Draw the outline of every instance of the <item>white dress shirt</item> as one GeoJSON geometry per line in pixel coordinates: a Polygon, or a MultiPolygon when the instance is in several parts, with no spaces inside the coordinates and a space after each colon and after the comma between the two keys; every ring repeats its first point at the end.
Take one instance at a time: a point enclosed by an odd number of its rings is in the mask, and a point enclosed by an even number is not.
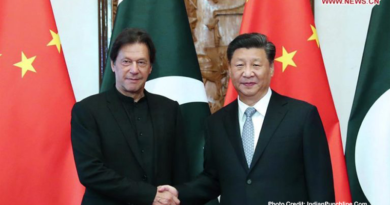
{"type": "MultiPolygon", "coordinates": [[[[270,88],[268,88],[268,90],[265,96],[258,101],[253,107],[256,109],[256,113],[252,116],[252,120],[254,127],[255,136],[254,137],[254,143],[255,147],[253,148],[256,148],[260,133],[263,123],[264,119],[268,106],[271,96],[272,92],[270,88]]],[[[241,101],[239,97],[238,98],[238,109],[239,107],[238,113],[240,129],[241,136],[242,135],[243,127],[246,120],[246,117],[245,112],[248,107],[250,107],[241,101]]]]}

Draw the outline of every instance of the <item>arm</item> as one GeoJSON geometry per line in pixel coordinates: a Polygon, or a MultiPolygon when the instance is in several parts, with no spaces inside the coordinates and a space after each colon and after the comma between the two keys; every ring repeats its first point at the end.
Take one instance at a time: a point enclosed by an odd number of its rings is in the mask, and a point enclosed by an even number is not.
{"type": "Polygon", "coordinates": [[[326,135],[318,112],[316,108],[312,107],[307,116],[304,127],[303,146],[304,155],[305,171],[306,182],[308,188],[309,198],[311,202],[326,202],[335,202],[331,161],[328,146],[326,135]]]}
{"type": "Polygon", "coordinates": [[[183,121],[179,105],[177,103],[176,105],[176,109],[175,136],[174,154],[173,165],[173,185],[181,184],[189,181],[190,177],[188,167],[188,154],[185,141],[187,136],[185,134],[183,128],[183,121]]]}
{"type": "Polygon", "coordinates": [[[139,204],[152,204],[156,194],[156,187],[146,183],[131,180],[119,174],[105,165],[103,156],[100,144],[100,137],[98,133],[98,128],[92,113],[86,105],[84,108],[82,104],[76,103],[72,110],[71,131],[72,145],[78,174],[81,183],[88,188],[119,201],[128,202],[139,204]]]}
{"type": "Polygon", "coordinates": [[[220,187],[217,172],[216,165],[213,160],[212,153],[212,149],[209,131],[207,124],[205,130],[205,135],[206,141],[204,151],[204,169],[202,173],[194,180],[188,183],[183,184],[176,187],[179,193],[179,199],[183,202],[198,204],[203,204],[213,199],[214,199],[220,195],[220,187]]]}

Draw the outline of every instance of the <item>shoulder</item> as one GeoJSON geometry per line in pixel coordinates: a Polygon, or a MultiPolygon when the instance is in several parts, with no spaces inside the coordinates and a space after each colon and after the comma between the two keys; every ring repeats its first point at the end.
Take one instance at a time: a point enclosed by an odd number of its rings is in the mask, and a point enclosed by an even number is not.
{"type": "Polygon", "coordinates": [[[92,95],[78,102],[78,104],[84,104],[88,105],[89,104],[93,104],[97,102],[102,101],[106,99],[106,94],[107,96],[108,91],[105,91],[105,92],[92,95]]]}
{"type": "Polygon", "coordinates": [[[106,91],[104,92],[92,95],[78,102],[77,101],[73,107],[72,112],[78,112],[82,110],[90,110],[99,109],[100,106],[101,108],[101,105],[106,103],[106,102],[109,97],[108,94],[109,96],[110,91],[106,91]]]}
{"type": "Polygon", "coordinates": [[[308,109],[309,110],[317,108],[313,105],[305,101],[290,97],[282,95],[272,90],[272,94],[271,98],[270,103],[281,102],[285,103],[289,108],[299,110],[304,110],[308,109]]]}
{"type": "Polygon", "coordinates": [[[223,107],[208,117],[206,121],[208,122],[206,123],[217,123],[217,124],[223,121],[223,119],[229,118],[236,115],[237,115],[238,118],[238,105],[237,100],[234,100],[234,101],[224,107],[223,107]]]}
{"type": "Polygon", "coordinates": [[[173,107],[179,106],[178,102],[170,99],[168,98],[167,97],[152,93],[146,91],[145,93],[147,97],[147,100],[154,104],[158,104],[162,106],[166,106],[173,107]]]}

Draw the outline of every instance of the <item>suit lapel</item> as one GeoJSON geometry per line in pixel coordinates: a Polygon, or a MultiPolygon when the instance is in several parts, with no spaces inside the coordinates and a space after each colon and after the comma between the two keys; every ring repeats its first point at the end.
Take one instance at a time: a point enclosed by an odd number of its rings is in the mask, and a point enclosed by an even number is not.
{"type": "Polygon", "coordinates": [[[262,127],[259,138],[251,165],[251,167],[250,172],[256,164],[260,158],[273,134],[276,130],[283,119],[288,110],[286,105],[287,103],[280,95],[273,91],[272,94],[267,110],[262,127]]]}
{"type": "Polygon", "coordinates": [[[134,126],[131,122],[127,113],[123,105],[120,101],[117,95],[115,90],[112,90],[107,93],[107,96],[108,106],[115,119],[121,130],[124,137],[131,149],[134,155],[140,166],[144,169],[143,162],[141,157],[141,153],[139,149],[138,143],[136,137],[136,132],[134,126]]]}
{"type": "Polygon", "coordinates": [[[249,170],[244,153],[243,146],[240,131],[238,117],[238,104],[237,100],[233,102],[232,103],[232,104],[227,107],[226,108],[226,114],[227,116],[223,119],[225,128],[228,134],[228,137],[236,153],[238,158],[247,173],[249,170]]]}

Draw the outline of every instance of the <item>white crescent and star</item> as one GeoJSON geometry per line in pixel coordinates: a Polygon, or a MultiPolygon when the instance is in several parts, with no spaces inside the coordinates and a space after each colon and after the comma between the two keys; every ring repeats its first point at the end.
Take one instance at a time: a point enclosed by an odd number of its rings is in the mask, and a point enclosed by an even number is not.
{"type": "Polygon", "coordinates": [[[367,113],[363,120],[358,133],[355,152],[355,161],[357,174],[359,182],[366,197],[372,205],[388,204],[390,200],[390,175],[389,177],[390,169],[390,128],[389,124],[390,120],[390,108],[389,104],[390,100],[390,88],[376,100],[367,113]]]}

